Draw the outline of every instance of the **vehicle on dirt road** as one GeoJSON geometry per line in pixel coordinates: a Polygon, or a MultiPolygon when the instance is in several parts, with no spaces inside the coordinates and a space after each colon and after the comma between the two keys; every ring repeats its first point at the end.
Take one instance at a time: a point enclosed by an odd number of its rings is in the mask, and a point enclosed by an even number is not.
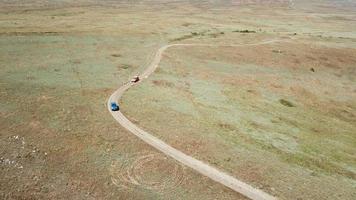
{"type": "Polygon", "coordinates": [[[118,104],[114,102],[111,102],[111,110],[114,111],[118,111],[120,109],[118,104]]]}
{"type": "Polygon", "coordinates": [[[140,79],[138,75],[134,76],[131,80],[132,83],[135,83],[139,81],[140,79]]]}

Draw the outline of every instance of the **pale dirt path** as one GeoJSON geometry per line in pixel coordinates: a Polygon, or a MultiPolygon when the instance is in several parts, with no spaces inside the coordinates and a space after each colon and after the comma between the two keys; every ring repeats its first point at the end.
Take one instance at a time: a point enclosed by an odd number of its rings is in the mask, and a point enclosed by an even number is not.
{"type": "MultiPolygon", "coordinates": [[[[111,112],[110,103],[113,102],[118,102],[124,92],[137,83],[132,83],[128,82],[122,86],[111,95],[107,102],[108,110],[117,121],[124,127],[132,133],[147,143],[168,156],[204,175],[212,179],[253,200],[274,200],[277,198],[268,194],[263,191],[253,187],[221,171],[178,150],[174,148],[143,130],[138,127],[130,121],[119,111],[111,112]]],[[[280,41],[281,40],[271,40],[263,42],[251,44],[231,45],[221,45],[199,44],[172,44],[161,47],[157,52],[153,60],[144,72],[140,75],[141,79],[139,82],[141,82],[142,78],[146,78],[154,72],[161,60],[163,52],[171,47],[178,46],[208,46],[215,47],[219,46],[232,47],[253,46],[272,43],[280,41]]]]}

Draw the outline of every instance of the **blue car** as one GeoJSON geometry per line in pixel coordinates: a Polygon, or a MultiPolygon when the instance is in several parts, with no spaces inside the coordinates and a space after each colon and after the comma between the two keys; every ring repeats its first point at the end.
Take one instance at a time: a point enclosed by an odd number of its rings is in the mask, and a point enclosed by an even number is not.
{"type": "Polygon", "coordinates": [[[117,105],[115,102],[111,102],[111,110],[114,111],[118,111],[119,109],[118,103],[117,105]]]}

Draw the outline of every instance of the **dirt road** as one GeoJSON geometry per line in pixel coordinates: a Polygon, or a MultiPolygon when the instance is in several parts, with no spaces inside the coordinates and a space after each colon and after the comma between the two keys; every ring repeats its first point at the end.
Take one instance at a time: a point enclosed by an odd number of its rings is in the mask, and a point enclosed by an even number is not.
{"type": "MultiPolygon", "coordinates": [[[[138,127],[130,121],[119,111],[113,112],[110,107],[110,102],[118,102],[124,92],[137,83],[128,82],[122,86],[111,95],[107,102],[108,110],[112,115],[121,125],[141,139],[163,153],[173,158],[181,163],[214,180],[251,199],[256,200],[273,200],[277,198],[268,194],[263,191],[253,187],[219,170],[176,149],[138,127]]],[[[154,72],[161,60],[163,54],[168,48],[178,46],[219,46],[232,47],[253,46],[277,42],[281,40],[271,40],[258,43],[251,44],[229,45],[191,44],[172,44],[161,47],[157,52],[152,62],[140,76],[143,78],[147,77],[154,72]]],[[[142,81],[141,79],[138,83],[142,81]]]]}

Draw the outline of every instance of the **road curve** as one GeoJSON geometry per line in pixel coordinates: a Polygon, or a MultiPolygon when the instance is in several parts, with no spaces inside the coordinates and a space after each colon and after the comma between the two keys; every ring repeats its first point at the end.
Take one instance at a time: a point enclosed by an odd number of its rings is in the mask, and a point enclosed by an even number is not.
{"type": "MultiPolygon", "coordinates": [[[[155,137],[141,129],[130,121],[119,111],[111,111],[110,104],[112,102],[118,102],[124,92],[137,83],[128,82],[115,91],[109,98],[107,104],[108,110],[116,120],[119,123],[128,130],[142,140],[168,156],[204,175],[212,179],[253,200],[275,200],[277,198],[268,194],[263,191],[253,187],[209,165],[186,154],[165,143],[165,142],[155,137]]],[[[250,44],[228,45],[195,44],[171,44],[163,46],[157,52],[153,60],[147,68],[140,76],[142,78],[146,78],[154,72],[161,60],[163,52],[171,47],[180,46],[207,46],[214,47],[220,46],[231,47],[254,46],[277,42],[281,40],[271,40],[258,43],[250,44]]]]}

